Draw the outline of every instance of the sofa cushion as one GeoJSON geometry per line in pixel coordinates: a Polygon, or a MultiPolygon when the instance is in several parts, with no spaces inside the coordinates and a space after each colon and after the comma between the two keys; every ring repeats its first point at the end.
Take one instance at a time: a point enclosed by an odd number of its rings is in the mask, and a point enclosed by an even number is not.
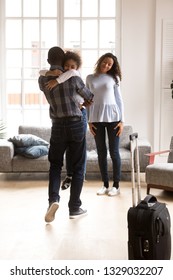
{"type": "Polygon", "coordinates": [[[169,153],[168,158],[168,163],[173,163],[173,151],[172,149],[169,153]]]}
{"type": "Polygon", "coordinates": [[[129,135],[133,133],[133,131],[132,127],[127,125],[126,127],[125,125],[122,133],[120,137],[120,148],[125,148],[129,150],[130,150],[130,142],[129,135]]]}
{"type": "Polygon", "coordinates": [[[12,142],[15,146],[16,147],[22,147],[39,146],[39,145],[48,146],[49,144],[49,143],[43,139],[35,135],[29,134],[20,134],[18,135],[8,139],[8,141],[12,142]]]}
{"type": "Polygon", "coordinates": [[[43,139],[48,142],[50,142],[51,128],[51,127],[29,126],[25,126],[21,125],[18,130],[18,134],[30,134],[35,135],[43,139]]]}
{"type": "Polygon", "coordinates": [[[171,137],[170,150],[172,151],[169,152],[168,159],[168,163],[173,163],[173,137],[171,137]]]}
{"type": "Polygon", "coordinates": [[[13,158],[12,162],[13,172],[27,172],[25,173],[32,172],[48,172],[49,170],[49,165],[48,156],[43,156],[35,159],[31,159],[20,155],[15,155],[13,158]]]}
{"type": "Polygon", "coordinates": [[[146,183],[149,184],[167,186],[173,188],[173,183],[172,185],[173,179],[173,163],[153,163],[155,164],[148,165],[146,168],[146,183]]]}
{"type": "Polygon", "coordinates": [[[21,147],[19,147],[15,148],[15,153],[18,154],[22,155],[28,158],[38,158],[42,156],[44,156],[48,154],[48,146],[40,145],[36,145],[38,146],[21,147]]]}
{"type": "MultiPolygon", "coordinates": [[[[87,151],[87,171],[96,172],[100,171],[98,161],[98,156],[96,150],[91,150],[93,151],[87,151]]],[[[124,148],[120,148],[121,165],[121,171],[126,172],[130,172],[131,170],[131,154],[130,150],[128,150],[124,148]]],[[[112,170],[112,161],[110,157],[109,150],[107,155],[108,169],[111,170],[112,170]]]]}

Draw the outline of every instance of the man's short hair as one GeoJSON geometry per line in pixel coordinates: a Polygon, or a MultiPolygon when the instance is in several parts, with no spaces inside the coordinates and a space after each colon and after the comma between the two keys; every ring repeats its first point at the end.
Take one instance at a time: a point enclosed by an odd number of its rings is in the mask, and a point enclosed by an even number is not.
{"type": "Polygon", "coordinates": [[[53,47],[49,49],[48,54],[48,58],[47,60],[50,65],[58,65],[62,66],[64,61],[65,54],[63,50],[59,47],[53,47]]]}

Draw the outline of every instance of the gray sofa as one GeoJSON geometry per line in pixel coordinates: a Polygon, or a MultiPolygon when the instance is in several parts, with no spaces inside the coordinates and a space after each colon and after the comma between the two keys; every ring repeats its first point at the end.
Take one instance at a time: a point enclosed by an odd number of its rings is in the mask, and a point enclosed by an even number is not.
{"type": "MultiPolygon", "coordinates": [[[[45,155],[35,159],[31,159],[14,153],[14,144],[6,139],[0,139],[0,173],[20,173],[39,172],[48,172],[49,168],[49,164],[47,155],[45,155]]],[[[131,126],[126,125],[121,136],[120,141],[120,152],[122,164],[122,180],[130,180],[131,176],[130,144],[129,140],[129,136],[133,131],[131,126]]],[[[93,136],[88,130],[86,137],[87,143],[87,163],[86,178],[100,178],[99,165],[98,167],[97,155],[95,147],[95,142],[93,136]]],[[[19,126],[18,133],[21,134],[30,134],[35,135],[49,142],[50,138],[50,128],[46,127],[24,126],[19,126]]],[[[151,153],[151,146],[149,142],[145,139],[139,139],[139,149],[140,167],[140,171],[145,172],[146,167],[149,163],[149,158],[144,154],[151,153]]],[[[111,175],[112,166],[110,157],[108,155],[108,164],[111,175]]],[[[63,169],[63,174],[65,171],[65,163],[63,169]]]]}

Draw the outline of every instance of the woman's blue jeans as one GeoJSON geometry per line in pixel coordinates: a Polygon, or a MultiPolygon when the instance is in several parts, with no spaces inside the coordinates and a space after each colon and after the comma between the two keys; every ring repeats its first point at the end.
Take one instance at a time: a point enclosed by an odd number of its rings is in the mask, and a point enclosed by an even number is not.
{"type": "Polygon", "coordinates": [[[67,119],[63,120],[59,119],[57,122],[52,124],[50,143],[49,155],[48,157],[50,162],[49,179],[49,203],[60,200],[59,192],[61,179],[61,172],[63,164],[64,154],[67,148],[69,148],[71,157],[71,161],[73,174],[71,186],[70,190],[69,207],[70,211],[78,210],[81,204],[80,196],[83,184],[84,176],[84,171],[86,152],[86,144],[85,131],[84,124],[82,116],[79,121],[71,121],[67,119]]]}
{"type": "Polygon", "coordinates": [[[113,180],[114,182],[118,182],[120,181],[121,173],[121,160],[119,150],[119,136],[115,136],[119,128],[115,129],[116,125],[117,126],[118,122],[110,122],[112,123],[104,122],[97,122],[92,124],[96,127],[95,134],[96,132],[95,140],[98,156],[98,161],[102,179],[103,182],[109,182],[108,167],[107,156],[107,152],[108,148],[107,145],[109,146],[109,150],[110,156],[112,160],[113,172],[113,180]],[[108,141],[106,140],[108,137],[108,141]]]}

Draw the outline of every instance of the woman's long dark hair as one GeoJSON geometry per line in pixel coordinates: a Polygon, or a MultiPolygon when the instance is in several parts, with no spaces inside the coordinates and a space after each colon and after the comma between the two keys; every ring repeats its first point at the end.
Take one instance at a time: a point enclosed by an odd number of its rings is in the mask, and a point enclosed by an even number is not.
{"type": "Polygon", "coordinates": [[[120,66],[118,62],[117,57],[115,56],[111,53],[105,53],[105,54],[101,56],[98,60],[95,65],[95,73],[98,74],[100,73],[100,66],[103,60],[108,57],[109,58],[113,59],[114,62],[111,68],[107,73],[109,75],[116,81],[116,84],[118,84],[118,76],[120,81],[121,81],[122,77],[120,66]]]}

